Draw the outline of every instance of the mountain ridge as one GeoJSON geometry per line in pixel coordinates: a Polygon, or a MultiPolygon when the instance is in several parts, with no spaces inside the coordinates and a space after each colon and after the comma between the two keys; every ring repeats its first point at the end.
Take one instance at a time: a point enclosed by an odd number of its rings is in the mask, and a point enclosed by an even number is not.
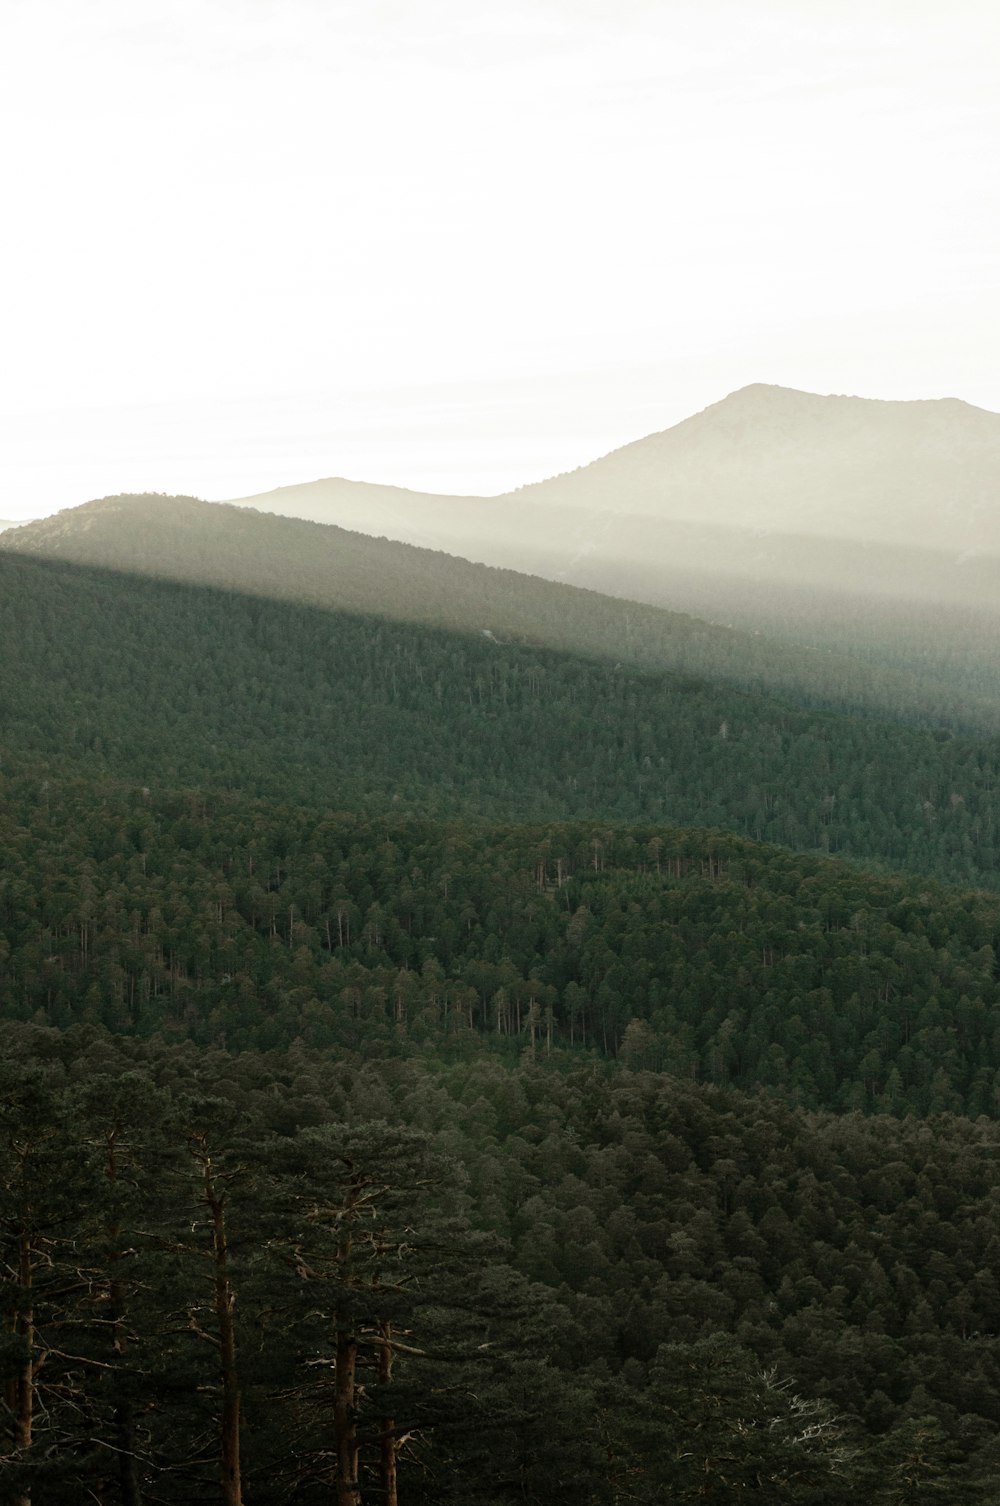
{"type": "Polygon", "coordinates": [[[851,659],[705,621],[689,614],[596,591],[336,527],[193,498],[127,494],[96,500],[12,531],[0,543],[0,552],[36,556],[385,617],[397,621],[435,625],[624,662],[640,668],[698,674],[742,689],[871,714],[1000,731],[1000,720],[990,697],[956,699],[948,686],[896,670],[886,672],[851,659]]]}
{"type": "MultiPolygon", "coordinates": [[[[750,384],[669,429],[634,442],[576,471],[494,497],[463,497],[341,479],[304,483],[215,506],[340,528],[361,535],[688,615],[709,624],[767,636],[785,654],[833,655],[935,682],[934,703],[950,719],[957,698],[976,710],[977,726],[992,725],[997,692],[990,648],[1000,604],[1000,450],[1000,416],[952,397],[906,401],[812,394],[765,384],[750,384]],[[717,485],[718,498],[702,507],[674,505],[675,516],[654,516],[650,497],[663,494],[670,467],[663,454],[680,450],[703,490],[717,485]],[[889,426],[898,466],[875,445],[877,465],[869,465],[874,439],[889,426]],[[879,511],[888,519],[882,539],[867,536],[863,520],[879,511]],[[748,501],[739,527],[730,520],[736,493],[748,501]],[[816,460],[815,428],[835,461],[816,460]],[[771,511],[753,512],[753,496],[765,491],[771,511]],[[615,467],[628,472],[621,486],[612,485],[615,467]],[[920,527],[922,515],[932,515],[934,529],[920,527]]],[[[44,536],[55,551],[63,523],[51,519],[3,533],[8,549],[44,536]]],[[[260,562],[254,579],[216,573],[212,582],[280,595],[265,584],[260,562]]],[[[123,558],[125,567],[159,569],[178,544],[165,538],[147,561],[123,558]]],[[[77,512],[55,515],[76,530],[97,516],[77,512]]],[[[109,537],[101,554],[77,555],[94,563],[114,563],[109,537]]],[[[317,570],[296,542],[299,575],[317,570]]],[[[316,580],[303,598],[323,602],[325,587],[316,580]]],[[[781,685],[765,673],[766,688],[780,694],[781,685]]],[[[441,576],[441,595],[458,587],[441,576]]]]}
{"type": "Polygon", "coordinates": [[[534,483],[517,494],[549,504],[602,505],[615,512],[787,533],[803,533],[951,549],[956,521],[979,530],[972,543],[1000,554],[1000,525],[979,515],[1000,486],[1000,416],[951,398],[902,401],[819,395],[759,385],[745,388],[669,428],[636,440],[566,476],[534,483]],[[940,499],[958,481],[957,493],[942,518],[940,499]]]}
{"type": "Polygon", "coordinates": [[[232,500],[232,504],[344,526],[502,566],[678,608],[719,621],[699,594],[685,596],[685,576],[718,574],[719,548],[765,610],[773,589],[786,590],[788,577],[848,597],[858,595],[855,559],[829,556],[829,547],[886,550],[875,580],[864,589],[879,595],[996,610],[1000,584],[1000,415],[953,398],[896,400],[813,394],[765,384],[752,384],[664,430],[636,440],[573,470],[490,497],[448,496],[337,479],[308,482],[232,500]],[[984,580],[969,580],[964,564],[988,561],[984,580]],[[925,552],[915,581],[909,557],[914,548],[925,552]],[[648,585],[651,568],[667,583],[667,594],[648,585]],[[711,530],[696,539],[691,529],[711,530]]]}
{"type": "Polygon", "coordinates": [[[873,398],[843,393],[822,394],[772,383],[756,382],[744,386],[671,425],[619,445],[579,465],[496,493],[442,492],[339,475],[320,476],[236,498],[215,499],[239,505],[258,497],[280,497],[319,485],[363,487],[402,498],[432,498],[437,501],[489,502],[512,498],[576,475],[619,455],[671,435],[686,434],[704,422],[717,416],[768,417],[778,413],[819,411],[820,405],[831,405],[860,413],[879,409],[886,413],[945,412],[983,417],[991,431],[1000,436],[1000,414],[951,395],[935,398],[897,399],[873,398]],[[766,396],[766,405],[759,401],[760,394],[766,396]]]}

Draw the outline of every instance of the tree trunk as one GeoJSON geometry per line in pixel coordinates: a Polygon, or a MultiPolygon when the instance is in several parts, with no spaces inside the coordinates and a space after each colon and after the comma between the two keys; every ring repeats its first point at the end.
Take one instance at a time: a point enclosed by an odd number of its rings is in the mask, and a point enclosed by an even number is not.
{"type": "MultiPolygon", "coordinates": [[[[141,1506],[141,1493],[135,1451],[134,1409],[127,1388],[127,1383],[121,1374],[115,1374],[114,1381],[113,1423],[117,1458],[117,1478],[122,1506],[141,1506]]],[[[108,1312],[116,1357],[123,1359],[128,1349],[128,1334],[125,1318],[125,1303],[124,1286],[117,1274],[118,1262],[123,1258],[121,1230],[116,1221],[109,1230],[109,1265],[108,1312]]],[[[117,1127],[106,1136],[107,1150],[106,1176],[111,1184],[118,1181],[117,1127]]]]}
{"type": "Polygon", "coordinates": [[[229,1277],[228,1250],[225,1216],[225,1191],[220,1188],[211,1157],[202,1137],[196,1137],[193,1152],[202,1169],[202,1197],[211,1215],[215,1313],[217,1321],[222,1402],[220,1421],[220,1478],[222,1506],[243,1506],[241,1479],[240,1440],[241,1407],[236,1352],[235,1319],[235,1297],[229,1277]]]}
{"type": "Polygon", "coordinates": [[[357,1341],[352,1332],[343,1329],[338,1317],[336,1349],[334,1424],[337,1464],[337,1506],[360,1506],[359,1469],[359,1441],[356,1408],[356,1394],[357,1341]]]}
{"type": "MultiPolygon", "coordinates": [[[[34,1312],[32,1302],[33,1268],[31,1237],[23,1231],[18,1237],[18,1282],[24,1305],[16,1320],[15,1331],[25,1346],[25,1356],[14,1384],[14,1399],[13,1440],[15,1453],[27,1452],[31,1448],[33,1432],[35,1376],[39,1364],[35,1357],[34,1312]]],[[[31,1506],[30,1494],[26,1492],[16,1496],[13,1506],[31,1506]]]]}
{"type": "MultiPolygon", "coordinates": [[[[360,1448],[357,1409],[356,1383],[358,1346],[353,1317],[338,1306],[335,1315],[335,1368],[334,1435],[337,1464],[336,1495],[337,1506],[360,1506],[359,1459],[360,1448]]],[[[344,1221],[337,1245],[336,1259],[339,1279],[349,1284],[353,1246],[353,1226],[362,1184],[361,1176],[352,1168],[351,1182],[344,1208],[344,1221]]]]}
{"type": "MultiPolygon", "coordinates": [[[[398,1506],[397,1483],[397,1456],[396,1423],[394,1418],[387,1417],[382,1420],[380,1428],[380,1481],[384,1506],[398,1506]]],[[[378,1380],[383,1385],[388,1385],[392,1378],[393,1349],[392,1344],[392,1330],[390,1322],[381,1322],[379,1326],[378,1380]]]]}
{"type": "Polygon", "coordinates": [[[234,1312],[235,1302],[228,1275],[228,1251],[223,1203],[211,1185],[210,1170],[206,1168],[206,1187],[211,1196],[210,1205],[213,1221],[213,1252],[215,1268],[215,1303],[220,1342],[220,1365],[223,1391],[221,1425],[221,1497],[223,1506],[242,1506],[240,1450],[240,1398],[236,1356],[234,1312]]]}

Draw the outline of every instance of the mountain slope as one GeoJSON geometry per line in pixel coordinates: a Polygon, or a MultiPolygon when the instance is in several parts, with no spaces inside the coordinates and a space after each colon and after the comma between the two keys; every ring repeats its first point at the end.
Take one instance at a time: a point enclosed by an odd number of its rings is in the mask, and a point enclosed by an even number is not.
{"type": "Polygon", "coordinates": [[[429,548],[443,548],[455,526],[455,520],[465,511],[488,511],[488,498],[425,493],[405,488],[334,477],[277,488],[259,496],[234,499],[231,505],[252,507],[281,516],[298,518],[317,523],[335,524],[344,528],[387,537],[429,548]]]}
{"type": "Polygon", "coordinates": [[[860,597],[977,607],[992,614],[1000,595],[1000,416],[955,400],[900,402],[822,396],[755,384],[659,434],[650,435],[572,472],[494,498],[440,497],[340,480],[314,482],[237,500],[240,505],[317,519],[446,550],[475,560],[525,570],[726,620],[712,605],[715,579],[722,576],[743,598],[746,621],[782,603],[794,619],[797,586],[829,594],[827,615],[833,620],[860,597]]]}
{"type": "Polygon", "coordinates": [[[963,727],[1000,730],[1000,713],[990,687],[958,693],[950,682],[903,671],[882,671],[853,661],[721,627],[680,614],[341,529],[190,498],[149,495],[105,498],[14,530],[3,539],[0,549],[93,565],[491,635],[522,643],[535,643],[651,668],[707,675],[740,688],[781,694],[802,701],[963,727]]]}
{"type": "MultiPolygon", "coordinates": [[[[502,639],[501,634],[266,598],[278,575],[328,591],[325,550],[363,602],[412,591],[397,607],[430,611],[451,580],[461,613],[481,613],[491,573],[314,528],[179,500],[136,534],[120,509],[80,509],[89,546],[119,549],[117,570],[70,563],[77,525],[56,521],[46,557],[0,549],[0,982],[8,1299],[32,1319],[0,1367],[32,1400],[32,1444],[0,1460],[1,1492],[61,1503],[129,1495],[107,1477],[131,1427],[146,1500],[206,1499],[218,1474],[209,1450],[220,1379],[203,1274],[222,1270],[238,1319],[247,1488],[320,1503],[331,1483],[300,1468],[330,1458],[331,1352],[360,1332],[399,1352],[391,1388],[363,1350],[356,1395],[366,1457],[412,1406],[424,1452],[402,1470],[400,1498],[419,1506],[596,1506],[626,1487],[646,1502],[757,1490],[787,1501],[991,1502],[996,1474],[998,1213],[996,1185],[1000,896],[938,887],[930,871],[1000,888],[999,744],[806,710],[699,679],[502,639]],[[442,1167],[395,1156],[414,1128],[464,1169],[442,1193],[442,1167]],[[435,1268],[397,1282],[392,1253],[428,1252],[435,1268]],[[154,573],[200,560],[216,584],[177,583],[154,573]],[[830,1438],[828,1470],[800,1447],[818,1428],[830,1438]],[[791,847],[915,870],[901,878],[791,847]],[[365,1325],[337,1326],[345,1280],[365,1325]],[[41,1254],[24,1280],[15,1259],[26,1243],[41,1254]],[[816,1103],[881,1116],[805,1114],[816,1103]],[[357,1187],[377,1188],[359,1225],[357,1187]]],[[[502,581],[493,608],[571,615],[578,593],[502,581]]],[[[661,617],[609,602],[593,633],[612,632],[661,617]]]]}
{"type": "Polygon", "coordinates": [[[630,1066],[666,1064],[675,1075],[750,1089],[765,1084],[811,1107],[929,1112],[950,1108],[995,1115],[1000,1039],[994,1024],[1000,998],[992,947],[1000,922],[1000,895],[944,888],[923,877],[874,875],[850,864],[779,850],[725,834],[657,826],[594,830],[593,823],[499,826],[299,809],[219,791],[197,795],[98,781],[39,779],[29,765],[8,761],[0,772],[0,872],[32,876],[1,891],[0,1016],[17,999],[21,1017],[62,1024],[78,1016],[130,1034],[186,1036],[204,1047],[304,1044],[365,1052],[377,1043],[441,1041],[450,1032],[508,1044],[527,1031],[530,999],[545,1005],[550,1045],[624,1056],[630,1066]],[[187,938],[177,937],[175,915],[198,916],[187,938]],[[453,1019],[435,1009],[446,976],[453,1019]],[[352,1011],[342,1008],[342,989],[357,989],[352,1011]],[[89,920],[83,951],[78,917],[89,920]],[[249,984],[257,1007],[245,1008],[249,984]]]}
{"type": "Polygon", "coordinates": [[[649,672],[487,638],[1,553],[0,565],[0,725],[5,751],[34,756],[41,768],[71,766],[155,785],[225,787],[308,805],[498,819],[661,821],[721,827],[788,846],[836,852],[976,884],[1000,884],[1000,840],[994,792],[1000,780],[998,745],[798,708],[676,674],[649,672]]]}
{"type": "Polygon", "coordinates": [[[488,498],[430,494],[333,477],[234,500],[236,504],[403,537],[424,530],[424,542],[440,542],[444,532],[463,525],[463,514],[488,520],[494,512],[552,507],[796,536],[863,540],[961,555],[976,551],[1000,556],[1000,515],[994,503],[1000,487],[1000,416],[955,399],[892,401],[815,394],[755,383],[668,429],[629,444],[574,471],[488,498]]]}
{"type": "Polygon", "coordinates": [[[560,505],[757,531],[923,547],[950,553],[985,552],[1000,556],[1000,416],[955,400],[894,402],[813,394],[754,384],[663,432],[648,436],[578,470],[522,489],[518,496],[545,506],[560,505]]]}

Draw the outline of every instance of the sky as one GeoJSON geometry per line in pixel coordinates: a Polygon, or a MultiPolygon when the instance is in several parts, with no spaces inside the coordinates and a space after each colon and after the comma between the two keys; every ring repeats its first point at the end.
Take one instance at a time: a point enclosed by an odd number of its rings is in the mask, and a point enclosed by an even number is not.
{"type": "Polygon", "coordinates": [[[4,0],[0,7],[0,183],[6,233],[0,239],[0,518],[26,519],[119,491],[183,492],[220,500],[331,474],[454,493],[493,493],[576,466],[642,435],[665,428],[752,381],[883,398],[955,396],[1000,411],[1000,6],[989,0],[348,0],[4,0]]]}

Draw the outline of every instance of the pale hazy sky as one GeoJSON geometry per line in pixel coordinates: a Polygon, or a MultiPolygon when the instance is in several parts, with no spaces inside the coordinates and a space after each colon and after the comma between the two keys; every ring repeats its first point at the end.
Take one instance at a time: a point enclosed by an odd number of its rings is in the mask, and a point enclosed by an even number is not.
{"type": "Polygon", "coordinates": [[[956,396],[1000,410],[1000,18],[997,0],[287,0],[0,0],[3,321],[0,330],[0,517],[27,517],[119,490],[185,491],[220,498],[332,473],[444,491],[495,491],[568,468],[680,419],[753,380],[878,397],[956,396]]]}

